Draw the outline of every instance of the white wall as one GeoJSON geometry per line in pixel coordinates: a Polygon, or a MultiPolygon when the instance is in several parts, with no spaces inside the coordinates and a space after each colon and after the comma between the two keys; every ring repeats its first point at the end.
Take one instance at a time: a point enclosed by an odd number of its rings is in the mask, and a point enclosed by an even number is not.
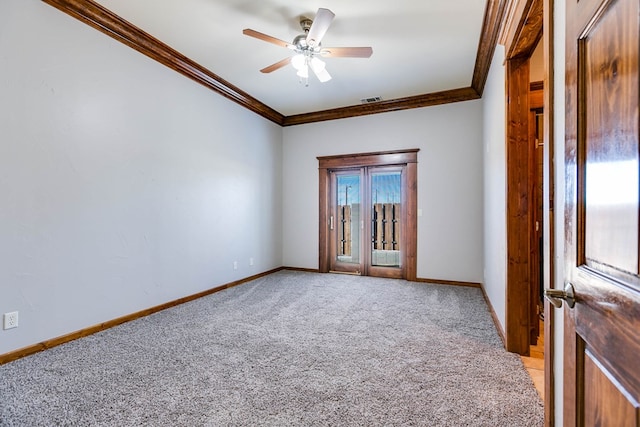
{"type": "Polygon", "coordinates": [[[423,211],[418,220],[418,246],[417,275],[422,278],[477,282],[482,281],[482,215],[482,101],[469,101],[461,103],[288,127],[284,129],[283,159],[284,265],[318,269],[318,156],[415,148],[419,148],[418,159],[418,208],[423,211]]]}
{"type": "Polygon", "coordinates": [[[6,0],[0,2],[0,251],[0,313],[19,310],[19,328],[0,332],[0,355],[10,351],[282,265],[282,129],[40,1],[6,0]],[[249,257],[255,258],[255,265],[249,266],[249,257]]]}
{"type": "Polygon", "coordinates": [[[505,325],[506,269],[507,265],[506,252],[506,138],[505,128],[506,108],[505,69],[504,64],[505,52],[504,46],[498,45],[495,51],[483,94],[483,124],[484,174],[484,285],[487,295],[504,331],[505,325]]]}

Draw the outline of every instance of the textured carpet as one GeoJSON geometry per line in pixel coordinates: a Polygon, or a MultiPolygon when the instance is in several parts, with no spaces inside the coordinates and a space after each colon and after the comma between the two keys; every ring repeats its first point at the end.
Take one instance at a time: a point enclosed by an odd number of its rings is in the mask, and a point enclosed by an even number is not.
{"type": "Polygon", "coordinates": [[[392,425],[453,426],[542,426],[543,405],[518,356],[504,351],[479,289],[414,283],[404,281],[353,276],[282,271],[212,295],[16,361],[0,367],[0,426],[129,426],[133,425],[178,426],[268,425],[277,426],[346,425],[363,426],[392,425]]]}

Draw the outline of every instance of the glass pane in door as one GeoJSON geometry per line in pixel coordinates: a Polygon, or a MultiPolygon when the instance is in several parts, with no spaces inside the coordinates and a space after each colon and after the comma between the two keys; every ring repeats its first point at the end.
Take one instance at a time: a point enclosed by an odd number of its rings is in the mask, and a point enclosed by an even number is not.
{"type": "Polygon", "coordinates": [[[360,173],[356,174],[345,174],[337,175],[336,190],[336,204],[337,208],[336,217],[337,238],[336,240],[337,248],[336,252],[338,261],[346,263],[360,264],[360,258],[360,173]]]}
{"type": "Polygon", "coordinates": [[[401,208],[402,204],[401,195],[401,172],[396,170],[385,172],[375,172],[371,173],[370,187],[371,191],[370,197],[371,203],[371,266],[400,267],[401,229],[401,208]]]}

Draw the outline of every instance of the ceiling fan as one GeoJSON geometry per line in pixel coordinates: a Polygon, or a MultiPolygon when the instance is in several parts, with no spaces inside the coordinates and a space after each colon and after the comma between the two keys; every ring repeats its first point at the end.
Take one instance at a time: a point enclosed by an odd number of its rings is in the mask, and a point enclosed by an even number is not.
{"type": "Polygon", "coordinates": [[[301,17],[300,24],[304,33],[295,37],[292,43],[287,42],[251,29],[244,29],[243,34],[290,49],[296,53],[294,56],[286,58],[260,70],[263,73],[270,73],[283,67],[290,63],[297,69],[297,74],[304,83],[308,85],[309,68],[322,83],[332,79],[325,67],[325,63],[318,57],[344,57],[369,58],[372,54],[372,47],[321,47],[321,41],[335,16],[329,9],[319,8],[314,20],[305,17],[301,17]]]}

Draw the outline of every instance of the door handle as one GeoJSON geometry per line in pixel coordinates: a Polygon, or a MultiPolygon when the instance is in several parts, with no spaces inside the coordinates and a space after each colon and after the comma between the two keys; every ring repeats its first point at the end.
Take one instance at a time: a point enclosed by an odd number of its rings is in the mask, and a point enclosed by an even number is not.
{"type": "Polygon", "coordinates": [[[332,214],[330,217],[330,230],[333,230],[334,228],[334,218],[332,214]]]}
{"type": "Polygon", "coordinates": [[[554,289],[544,289],[544,295],[550,302],[553,306],[557,308],[561,308],[564,300],[569,308],[573,308],[575,305],[575,291],[573,285],[567,281],[564,290],[554,289]]]}

